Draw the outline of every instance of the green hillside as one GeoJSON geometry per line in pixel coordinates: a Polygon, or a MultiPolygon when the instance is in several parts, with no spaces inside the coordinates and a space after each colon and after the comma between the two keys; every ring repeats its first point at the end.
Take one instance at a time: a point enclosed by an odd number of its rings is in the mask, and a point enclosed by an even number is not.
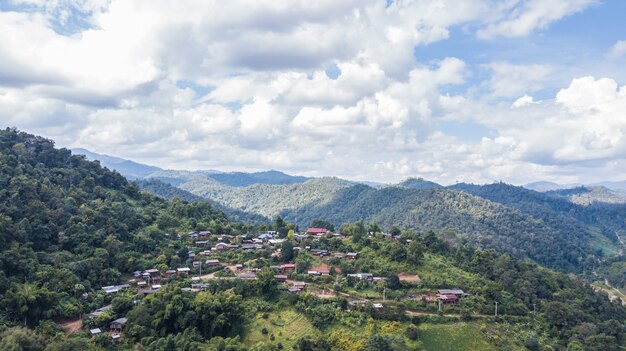
{"type": "MultiPolygon", "coordinates": [[[[0,131],[0,350],[497,350],[588,349],[618,351],[626,345],[626,331],[621,321],[626,319],[626,310],[618,300],[611,302],[582,280],[492,250],[478,250],[462,240],[440,240],[434,231],[420,234],[407,230],[394,240],[378,231],[370,235],[363,222],[350,223],[342,228],[346,236],[307,237],[300,242],[290,237],[278,247],[266,241],[258,249],[244,250],[243,244],[256,236],[260,228],[232,221],[205,201],[171,201],[142,192],[123,177],[65,149],[56,149],[52,141],[10,129],[0,131]],[[208,254],[220,264],[204,271],[192,264],[210,247],[225,239],[237,248],[208,254]],[[467,293],[456,303],[443,306],[439,314],[437,302],[428,302],[427,297],[439,299],[438,289],[463,289],[467,293]],[[297,271],[284,273],[289,280],[283,285],[276,276],[277,267],[286,263],[297,264],[297,271]],[[334,268],[330,274],[320,276],[308,273],[315,266],[323,263],[334,268]],[[230,267],[239,262],[254,279],[238,278],[230,267]],[[134,271],[150,275],[149,289],[139,287],[134,271]],[[220,234],[201,241],[187,233],[202,230],[220,234]],[[399,273],[416,274],[422,277],[417,283],[400,282],[399,273]],[[287,291],[293,281],[306,282],[302,292],[287,291]],[[156,288],[148,270],[152,268],[163,277],[156,288]],[[357,252],[355,259],[339,258],[334,253],[357,252]],[[312,249],[333,251],[332,256],[315,255],[312,249]],[[353,273],[367,273],[378,279],[354,278],[353,273]],[[499,302],[499,316],[492,316],[494,303],[499,302]],[[190,272],[166,276],[173,269],[190,272]]],[[[393,220],[384,208],[400,211],[407,204],[424,203],[423,212],[432,214],[454,208],[460,219],[495,226],[497,220],[530,221],[518,211],[450,189],[408,190],[394,187],[379,190],[367,186],[342,187],[358,214],[360,209],[380,217],[381,222],[393,220]],[[372,208],[369,195],[379,200],[372,208]],[[438,203],[434,213],[428,207],[438,203]]],[[[271,229],[286,234],[294,226],[279,219],[271,229]]],[[[338,210],[336,199],[317,206],[338,210]]],[[[620,267],[617,261],[606,270],[613,275],[620,267]]],[[[443,226],[435,229],[444,235],[451,228],[443,226]]]]}
{"type": "Polygon", "coordinates": [[[504,184],[479,185],[461,184],[446,188],[422,179],[409,179],[396,186],[376,188],[332,178],[316,178],[299,184],[281,185],[256,184],[243,187],[230,187],[216,181],[209,176],[191,172],[162,171],[155,175],[192,194],[213,200],[226,207],[271,218],[279,215],[304,227],[318,219],[328,220],[337,228],[342,224],[359,220],[374,221],[386,228],[397,226],[422,231],[434,229],[453,232],[458,240],[467,240],[480,248],[491,248],[510,253],[519,258],[530,258],[544,265],[565,271],[579,271],[593,266],[598,258],[616,255],[622,249],[614,232],[626,231],[626,219],[621,206],[581,206],[562,198],[504,184]]]}

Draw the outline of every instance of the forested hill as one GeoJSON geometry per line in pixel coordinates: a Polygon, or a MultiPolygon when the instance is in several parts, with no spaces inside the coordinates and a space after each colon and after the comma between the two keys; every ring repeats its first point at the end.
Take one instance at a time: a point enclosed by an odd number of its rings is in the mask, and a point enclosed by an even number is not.
{"type": "Polygon", "coordinates": [[[555,196],[550,193],[542,193],[502,183],[496,183],[487,185],[459,184],[451,187],[509,207],[518,209],[553,226],[562,228],[571,232],[586,232],[598,239],[606,238],[616,245],[620,244],[615,233],[626,233],[626,205],[620,204],[605,204],[598,206],[586,206],[574,203],[566,198],[555,196]]]}
{"type": "Polygon", "coordinates": [[[623,230],[625,216],[619,207],[587,207],[574,204],[568,200],[529,190],[504,184],[481,186],[462,184],[445,188],[433,183],[419,179],[410,179],[396,186],[376,188],[332,178],[319,178],[296,184],[282,185],[257,184],[245,187],[229,187],[205,175],[190,173],[173,173],[163,172],[164,180],[187,192],[215,201],[223,206],[272,218],[279,214],[303,227],[318,219],[328,220],[336,227],[359,220],[374,221],[387,228],[393,225],[420,231],[445,229],[481,248],[491,248],[510,253],[519,258],[530,258],[541,264],[565,271],[579,271],[585,267],[592,267],[595,259],[616,254],[621,250],[614,231],[623,230]]]}
{"type": "Polygon", "coordinates": [[[280,213],[287,219],[306,223],[314,219],[323,218],[333,223],[346,223],[363,218],[367,221],[374,221],[384,228],[394,225],[406,228],[412,228],[422,232],[429,230],[445,230],[456,233],[459,240],[464,239],[479,247],[495,249],[502,252],[508,252],[519,258],[530,258],[549,267],[567,271],[578,271],[587,264],[592,264],[594,251],[591,234],[583,230],[574,230],[573,224],[567,222],[549,223],[519,210],[501,205],[460,191],[449,189],[436,189],[414,190],[395,187],[376,189],[362,185],[358,185],[337,191],[333,200],[324,204],[310,204],[296,211],[287,210],[280,213]],[[569,224],[563,228],[560,224],[569,224]]]}
{"type": "Polygon", "coordinates": [[[223,214],[205,202],[188,204],[180,201],[171,202],[139,191],[137,186],[128,182],[124,177],[65,149],[55,149],[52,141],[11,129],[0,130],[0,297],[0,323],[3,315],[23,321],[29,325],[43,318],[75,316],[80,302],[76,298],[77,290],[85,291],[120,282],[122,274],[147,268],[157,264],[174,264],[181,259],[178,255],[178,239],[172,234],[192,230],[208,230],[220,233],[238,233],[248,229],[230,221],[223,214]]]}
{"type": "Polygon", "coordinates": [[[260,224],[272,222],[269,218],[250,212],[246,212],[225,206],[213,200],[199,196],[178,188],[168,183],[161,181],[157,178],[147,178],[149,179],[134,181],[141,189],[169,200],[177,198],[183,201],[192,202],[207,202],[213,207],[223,212],[229,219],[240,222],[260,224]]]}

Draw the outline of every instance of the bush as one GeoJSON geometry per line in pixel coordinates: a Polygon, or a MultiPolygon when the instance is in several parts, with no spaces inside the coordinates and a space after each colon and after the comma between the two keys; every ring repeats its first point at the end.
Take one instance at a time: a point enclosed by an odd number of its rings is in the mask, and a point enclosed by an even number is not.
{"type": "Polygon", "coordinates": [[[408,326],[406,330],[407,337],[411,340],[415,340],[417,339],[419,335],[418,329],[414,324],[413,326],[412,324],[408,326]]]}
{"type": "Polygon", "coordinates": [[[268,329],[264,327],[263,329],[262,327],[261,333],[264,335],[268,334],[268,329]]]}

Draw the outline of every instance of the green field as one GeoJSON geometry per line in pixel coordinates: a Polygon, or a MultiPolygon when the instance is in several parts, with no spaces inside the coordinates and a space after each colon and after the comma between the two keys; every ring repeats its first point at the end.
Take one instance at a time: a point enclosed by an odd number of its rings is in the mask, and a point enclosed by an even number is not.
{"type": "Polygon", "coordinates": [[[246,331],[243,340],[247,345],[255,345],[259,343],[268,343],[277,344],[278,342],[282,343],[285,349],[291,349],[291,347],[299,338],[307,336],[314,336],[320,333],[310,324],[304,315],[290,309],[268,313],[267,319],[263,319],[263,313],[259,313],[251,323],[245,327],[246,331]],[[267,328],[268,334],[261,333],[263,328],[267,328]],[[270,340],[273,333],[275,341],[270,340]]]}
{"type": "Polygon", "coordinates": [[[495,349],[489,344],[481,331],[479,323],[457,323],[453,324],[423,324],[419,326],[420,334],[419,340],[421,341],[425,349],[429,351],[461,351],[465,350],[470,351],[493,350],[495,349]]]}

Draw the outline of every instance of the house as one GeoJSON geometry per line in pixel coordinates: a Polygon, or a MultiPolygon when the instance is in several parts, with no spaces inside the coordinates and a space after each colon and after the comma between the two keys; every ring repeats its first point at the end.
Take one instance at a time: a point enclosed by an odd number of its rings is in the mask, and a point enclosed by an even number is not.
{"type": "Polygon", "coordinates": [[[306,273],[309,275],[319,276],[322,274],[319,272],[310,270],[306,273]]]}
{"type": "Polygon", "coordinates": [[[258,244],[242,244],[241,247],[241,249],[246,250],[251,250],[262,249],[263,247],[262,245],[258,244]]]}
{"type": "Polygon", "coordinates": [[[207,240],[203,241],[196,241],[195,243],[195,247],[198,248],[202,248],[206,247],[209,243],[209,241],[207,240]]]}
{"type": "Polygon", "coordinates": [[[418,275],[414,275],[403,273],[399,273],[401,274],[398,274],[399,281],[408,283],[413,284],[417,283],[421,281],[420,277],[418,275]]]}
{"type": "Polygon", "coordinates": [[[458,298],[468,297],[469,295],[462,290],[460,289],[441,289],[437,291],[438,296],[439,295],[454,295],[458,298]]]}
{"type": "Polygon", "coordinates": [[[89,332],[91,336],[96,336],[101,334],[102,332],[100,328],[96,328],[94,329],[90,329],[89,332]]]}
{"type": "Polygon", "coordinates": [[[125,318],[121,318],[117,319],[110,323],[110,331],[114,333],[121,333],[127,321],[127,318],[123,317],[125,318]]]}
{"type": "Polygon", "coordinates": [[[295,264],[282,264],[280,267],[280,268],[282,271],[286,271],[290,272],[295,270],[295,264]]]}
{"type": "Polygon", "coordinates": [[[144,277],[146,273],[153,281],[155,280],[159,280],[160,278],[160,273],[158,269],[149,269],[144,272],[144,277]]]}
{"type": "Polygon", "coordinates": [[[226,243],[220,242],[221,243],[217,243],[214,247],[214,250],[220,251],[224,251],[231,250],[231,245],[226,243]]]}
{"type": "Polygon", "coordinates": [[[188,252],[188,258],[193,258],[197,255],[196,254],[195,252],[188,252]]]}
{"type": "Polygon", "coordinates": [[[295,281],[291,283],[290,288],[292,288],[302,290],[306,289],[306,283],[304,282],[299,282],[295,281]]]}
{"type": "Polygon", "coordinates": [[[237,271],[241,271],[243,268],[243,264],[236,264],[235,266],[235,270],[237,271]]]}
{"type": "Polygon", "coordinates": [[[359,278],[357,279],[361,280],[365,280],[369,281],[373,280],[373,274],[369,273],[357,273],[355,274],[348,274],[349,277],[359,278]]]}
{"type": "Polygon", "coordinates": [[[348,302],[348,306],[351,307],[363,307],[367,305],[368,301],[368,300],[363,299],[361,300],[353,300],[348,302]]]}
{"type": "Polygon", "coordinates": [[[325,228],[313,228],[309,227],[306,231],[306,234],[320,236],[324,235],[329,231],[325,228]]]}
{"type": "Polygon", "coordinates": [[[201,231],[197,233],[197,236],[200,237],[205,237],[205,238],[210,236],[213,234],[209,231],[201,231]]]}
{"type": "Polygon", "coordinates": [[[329,275],[330,273],[330,267],[327,265],[329,264],[322,263],[321,265],[315,266],[309,268],[309,274],[311,274],[311,271],[319,273],[316,275],[329,275]]]}
{"type": "Polygon", "coordinates": [[[161,288],[163,286],[159,284],[153,284],[151,287],[151,289],[155,291],[161,288]]]}
{"type": "Polygon", "coordinates": [[[220,265],[220,261],[217,259],[210,259],[205,261],[206,266],[211,267],[215,267],[220,265]]]}
{"type": "Polygon", "coordinates": [[[274,246],[282,244],[285,240],[286,239],[272,239],[268,240],[269,243],[270,244],[274,246]]]}
{"type": "Polygon", "coordinates": [[[128,284],[122,284],[124,285],[106,286],[101,288],[103,289],[106,294],[115,293],[130,288],[130,285],[128,284]]]}
{"type": "Polygon", "coordinates": [[[201,283],[194,283],[196,284],[192,284],[190,289],[189,290],[189,291],[194,292],[207,291],[209,287],[209,284],[201,283]]]}
{"type": "Polygon", "coordinates": [[[158,290],[148,289],[141,289],[136,293],[139,295],[146,295],[151,294],[156,292],[158,290]]]}
{"type": "Polygon", "coordinates": [[[137,284],[137,287],[140,288],[145,288],[147,286],[147,282],[143,281],[139,281],[137,284]]]}
{"type": "Polygon", "coordinates": [[[201,263],[200,261],[196,261],[192,262],[192,267],[195,268],[196,268],[200,267],[201,263]]]}
{"type": "Polygon", "coordinates": [[[356,259],[360,258],[359,257],[358,253],[354,252],[348,252],[345,257],[348,259],[352,260],[356,259]]]}
{"type": "Polygon", "coordinates": [[[287,278],[288,278],[287,275],[274,275],[274,279],[275,278],[277,282],[286,282],[287,278]]]}
{"type": "Polygon", "coordinates": [[[331,255],[330,254],[327,250],[317,249],[311,249],[310,251],[312,255],[320,257],[327,256],[331,255]]]}
{"type": "Polygon", "coordinates": [[[381,309],[383,308],[383,304],[381,303],[376,303],[372,304],[372,307],[376,309],[381,309]]]}
{"type": "Polygon", "coordinates": [[[261,240],[266,240],[273,239],[273,235],[268,233],[262,233],[258,235],[257,238],[261,240]]]}
{"type": "Polygon", "coordinates": [[[459,298],[457,295],[451,294],[441,294],[437,296],[439,300],[440,301],[445,304],[455,304],[458,302],[459,298]]]}
{"type": "Polygon", "coordinates": [[[240,274],[237,276],[241,279],[256,279],[256,274],[251,272],[245,272],[240,274]]]}
{"type": "Polygon", "coordinates": [[[346,256],[346,254],[344,253],[339,252],[335,252],[334,254],[333,252],[333,257],[340,259],[344,259],[346,256]]]}
{"type": "Polygon", "coordinates": [[[177,274],[176,270],[167,270],[164,274],[166,278],[167,278],[177,275],[177,274]]]}
{"type": "Polygon", "coordinates": [[[183,267],[181,268],[177,268],[177,275],[185,275],[189,274],[191,269],[187,267],[183,267]]]}
{"type": "Polygon", "coordinates": [[[97,309],[93,312],[89,313],[88,316],[90,318],[94,318],[102,314],[103,313],[108,312],[113,307],[110,305],[108,305],[97,309]]]}

